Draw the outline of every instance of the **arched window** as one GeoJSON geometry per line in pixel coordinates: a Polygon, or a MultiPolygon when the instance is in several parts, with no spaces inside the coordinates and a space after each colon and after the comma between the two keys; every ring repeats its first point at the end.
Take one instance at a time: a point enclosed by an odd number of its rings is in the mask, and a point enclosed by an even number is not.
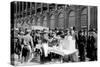
{"type": "Polygon", "coordinates": [[[50,20],[50,29],[54,29],[55,27],[55,16],[53,15],[51,15],[50,20]]]}
{"type": "Polygon", "coordinates": [[[45,16],[43,20],[43,26],[46,27],[47,27],[47,16],[45,16]]]}
{"type": "Polygon", "coordinates": [[[93,7],[91,7],[90,10],[90,16],[91,14],[90,20],[91,18],[90,23],[90,28],[95,28],[96,30],[98,26],[97,25],[97,7],[95,6],[93,7]]]}
{"type": "Polygon", "coordinates": [[[87,27],[87,10],[88,9],[84,8],[81,13],[81,28],[87,27]]]}
{"type": "Polygon", "coordinates": [[[62,13],[60,13],[58,19],[58,25],[59,29],[64,29],[64,14],[62,13]]]}
{"type": "Polygon", "coordinates": [[[76,12],[72,11],[69,13],[69,22],[68,27],[72,27],[75,26],[75,13],[76,12]]]}

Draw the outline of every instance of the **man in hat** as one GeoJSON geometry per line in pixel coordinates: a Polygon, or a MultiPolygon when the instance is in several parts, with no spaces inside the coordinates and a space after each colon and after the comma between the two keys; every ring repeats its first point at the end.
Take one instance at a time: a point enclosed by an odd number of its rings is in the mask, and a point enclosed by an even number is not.
{"type": "Polygon", "coordinates": [[[94,61],[95,59],[95,55],[96,49],[95,44],[96,40],[94,35],[93,34],[93,29],[91,29],[90,31],[89,29],[89,34],[87,42],[87,57],[90,58],[90,61],[94,61]]]}
{"type": "Polygon", "coordinates": [[[23,42],[24,46],[22,52],[22,56],[24,59],[22,60],[26,60],[24,61],[28,62],[33,58],[29,58],[31,57],[33,47],[33,43],[32,38],[30,34],[31,30],[27,29],[26,28],[25,35],[24,37],[23,35],[23,42]]]}
{"type": "Polygon", "coordinates": [[[80,59],[80,61],[85,61],[85,50],[86,38],[85,38],[83,30],[81,30],[80,32],[79,30],[78,37],[78,47],[80,59]]]}
{"type": "Polygon", "coordinates": [[[94,60],[97,60],[97,34],[95,29],[93,32],[93,37],[95,38],[94,49],[94,55],[93,53],[94,57],[94,60]]]}

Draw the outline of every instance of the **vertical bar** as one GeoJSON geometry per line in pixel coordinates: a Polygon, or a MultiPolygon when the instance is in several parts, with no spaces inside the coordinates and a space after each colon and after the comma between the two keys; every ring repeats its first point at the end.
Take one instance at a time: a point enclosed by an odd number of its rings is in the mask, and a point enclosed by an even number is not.
{"type": "Polygon", "coordinates": [[[26,2],[26,17],[27,15],[28,9],[27,8],[28,6],[28,2],[26,2]]]}
{"type": "Polygon", "coordinates": [[[66,29],[66,9],[67,5],[64,5],[64,29],[66,29]]]}
{"type": "Polygon", "coordinates": [[[15,13],[16,19],[17,17],[17,2],[15,2],[15,11],[16,9],[15,13]]]}
{"type": "Polygon", "coordinates": [[[56,3],[55,10],[57,10],[57,5],[56,3]]]}
{"type": "Polygon", "coordinates": [[[15,13],[17,14],[17,2],[15,2],[15,9],[16,9],[15,13]]]}
{"type": "Polygon", "coordinates": [[[43,12],[43,3],[41,3],[41,15],[43,12]]]}
{"type": "Polygon", "coordinates": [[[18,19],[19,7],[19,3],[17,1],[17,17],[18,19]]]}
{"type": "Polygon", "coordinates": [[[35,16],[37,13],[37,3],[35,3],[35,16]]]}
{"type": "MultiPolygon", "coordinates": [[[[88,21],[87,25],[88,29],[86,30],[89,30],[90,26],[90,6],[88,6],[88,21]]],[[[88,33],[87,34],[88,36],[88,33]]]]}
{"type": "Polygon", "coordinates": [[[31,2],[29,2],[29,16],[31,13],[31,7],[30,6],[31,2]]]}
{"type": "MultiPolygon", "coordinates": [[[[10,24],[11,22],[10,31],[10,37],[11,35],[10,39],[11,37],[10,41],[11,45],[10,43],[10,49],[11,47],[10,52],[10,58],[14,58],[14,56],[11,56],[13,51],[14,51],[14,44],[15,46],[14,42],[13,38],[14,40],[14,29],[13,31],[14,27],[14,5],[12,1],[10,4],[11,9],[10,7],[11,13],[10,12],[11,15],[10,20],[11,18],[10,24]]],[[[9,62],[12,64],[10,65],[15,65],[14,62],[9,62]]],[[[12,59],[9,60],[12,61],[12,59]]]]}
{"type": "Polygon", "coordinates": [[[32,2],[30,2],[30,16],[32,13],[32,2]]]}
{"type": "MultiPolygon", "coordinates": [[[[50,27],[50,18],[51,17],[47,16],[47,27],[51,28],[50,27]]],[[[47,5],[47,11],[49,14],[49,2],[47,5]]]]}
{"type": "Polygon", "coordinates": [[[47,10],[49,13],[49,4],[47,4],[47,10]]]}
{"type": "Polygon", "coordinates": [[[22,2],[22,17],[25,17],[23,16],[24,12],[24,2],[22,2]]]}
{"type": "Polygon", "coordinates": [[[19,4],[19,18],[21,13],[20,8],[20,2],[18,2],[19,4]]]}
{"type": "Polygon", "coordinates": [[[54,27],[55,25],[54,29],[57,28],[58,22],[58,17],[56,11],[56,4],[54,4],[54,8],[53,9],[55,18],[54,22],[55,21],[54,27]]]}

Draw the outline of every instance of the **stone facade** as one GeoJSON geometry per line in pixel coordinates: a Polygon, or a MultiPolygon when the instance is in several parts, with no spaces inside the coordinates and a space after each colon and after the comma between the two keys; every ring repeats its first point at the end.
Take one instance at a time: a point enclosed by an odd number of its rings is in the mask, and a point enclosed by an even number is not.
{"type": "Polygon", "coordinates": [[[39,26],[43,26],[48,27],[52,29],[57,28],[61,29],[65,29],[71,27],[71,26],[75,26],[77,30],[80,30],[82,28],[88,30],[88,28],[93,27],[93,28],[97,28],[97,7],[95,6],[90,6],[76,5],[72,5],[56,4],[42,3],[22,2],[12,2],[14,6],[13,8],[15,9],[14,12],[14,22],[15,26],[19,27],[22,26],[31,26],[29,25],[33,26],[35,25],[39,26]],[[90,11],[88,11],[88,7],[90,7],[90,11]],[[89,19],[90,21],[90,22],[88,21],[89,19]],[[90,20],[89,18],[90,15],[90,20]],[[88,14],[89,13],[91,14],[88,14]],[[23,25],[24,24],[26,25],[23,25]],[[91,27],[88,27],[89,26],[91,27]]]}

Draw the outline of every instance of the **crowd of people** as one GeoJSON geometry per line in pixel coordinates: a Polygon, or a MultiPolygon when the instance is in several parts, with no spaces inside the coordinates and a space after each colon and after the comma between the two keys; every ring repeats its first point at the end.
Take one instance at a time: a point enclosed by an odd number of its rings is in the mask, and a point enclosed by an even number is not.
{"type": "MultiPolygon", "coordinates": [[[[37,61],[41,63],[46,63],[44,62],[55,60],[57,59],[62,62],[63,60],[63,62],[67,62],[71,61],[73,62],[84,61],[88,60],[85,58],[88,58],[90,62],[91,61],[96,61],[97,59],[97,34],[96,30],[92,29],[88,31],[88,36],[87,33],[84,29],[83,31],[83,29],[79,31],[76,31],[75,27],[71,27],[70,29],[53,29],[45,30],[47,29],[39,30],[32,29],[24,28],[26,29],[20,28],[16,28],[11,30],[13,33],[14,31],[14,38],[13,35],[11,39],[14,44],[11,45],[11,57],[13,57],[16,55],[17,55],[17,60],[22,63],[27,62],[31,62],[34,58],[37,59],[35,58],[39,59],[37,61]],[[59,51],[63,49],[68,50],[72,49],[72,50],[76,49],[77,51],[77,53],[73,53],[70,55],[66,55],[60,54],[60,52],[59,51]],[[49,48],[50,46],[50,49],[54,49],[56,47],[54,46],[59,47],[58,52],[59,53],[53,52],[55,53],[51,52],[50,53],[47,51],[49,48]],[[70,44],[68,44],[69,42],[67,41],[70,41],[70,44]],[[79,55],[76,55],[77,54],[79,55]]],[[[13,58],[14,60],[15,62],[15,59],[13,58]]],[[[66,50],[65,52],[67,52],[66,50]]]]}

